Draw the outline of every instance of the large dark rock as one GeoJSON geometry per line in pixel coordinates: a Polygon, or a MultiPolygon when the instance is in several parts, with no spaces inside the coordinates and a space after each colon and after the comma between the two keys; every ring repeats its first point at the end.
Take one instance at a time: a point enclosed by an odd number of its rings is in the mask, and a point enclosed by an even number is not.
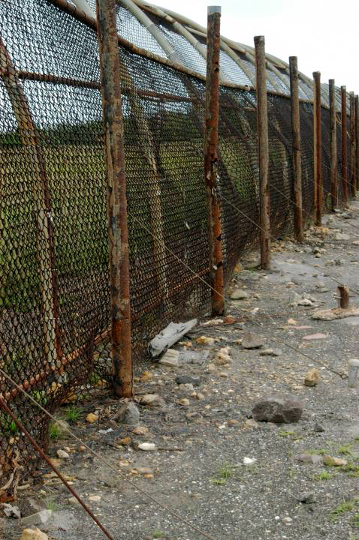
{"type": "Polygon", "coordinates": [[[303,405],[300,400],[294,396],[288,395],[270,395],[265,397],[256,403],[252,411],[253,418],[257,421],[280,423],[290,423],[297,422],[303,414],[303,405]]]}

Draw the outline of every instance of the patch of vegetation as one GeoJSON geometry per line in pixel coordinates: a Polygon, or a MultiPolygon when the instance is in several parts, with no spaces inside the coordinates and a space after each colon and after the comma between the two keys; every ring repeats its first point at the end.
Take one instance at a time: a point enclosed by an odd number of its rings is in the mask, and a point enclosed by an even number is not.
{"type": "Polygon", "coordinates": [[[326,471],[322,471],[324,472],[317,474],[313,476],[313,479],[317,481],[326,481],[332,479],[334,475],[326,471]]]}
{"type": "Polygon", "coordinates": [[[338,453],[342,455],[352,455],[352,444],[346,444],[348,445],[343,445],[338,448],[338,453]]]}
{"type": "Polygon", "coordinates": [[[164,537],[164,533],[161,531],[155,531],[152,535],[153,539],[159,539],[164,537]]]}
{"type": "Polygon", "coordinates": [[[49,435],[50,439],[55,441],[59,439],[61,435],[61,429],[58,424],[55,423],[51,423],[49,427],[49,435]]]}
{"type": "Polygon", "coordinates": [[[225,485],[227,481],[233,474],[233,467],[230,466],[227,462],[223,461],[221,466],[216,473],[215,476],[211,478],[211,483],[217,485],[225,485]]]}
{"type": "Polygon", "coordinates": [[[349,512],[353,511],[358,505],[358,498],[354,498],[354,499],[347,501],[345,501],[338,505],[331,513],[331,521],[335,521],[338,517],[349,512]]]}
{"type": "Polygon", "coordinates": [[[81,410],[79,408],[72,406],[67,409],[65,417],[68,422],[73,424],[77,422],[79,419],[81,414],[81,410]]]}

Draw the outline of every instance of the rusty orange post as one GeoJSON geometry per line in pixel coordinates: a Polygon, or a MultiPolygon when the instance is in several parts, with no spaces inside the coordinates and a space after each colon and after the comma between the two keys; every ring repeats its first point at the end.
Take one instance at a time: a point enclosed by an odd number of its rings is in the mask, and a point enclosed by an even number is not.
{"type": "Polygon", "coordinates": [[[354,92],[350,92],[350,195],[354,198],[356,193],[355,176],[355,160],[356,156],[355,145],[355,99],[354,92]]]}
{"type": "Polygon", "coordinates": [[[314,187],[315,209],[315,223],[317,226],[321,226],[322,213],[323,195],[322,175],[321,154],[321,84],[320,82],[321,76],[320,72],[313,72],[314,86],[314,187]]]}
{"type": "Polygon", "coordinates": [[[208,223],[210,254],[210,269],[212,292],[212,316],[222,315],[225,311],[224,298],[224,282],[221,215],[221,208],[217,183],[218,155],[218,132],[219,110],[219,66],[220,44],[220,26],[221,8],[216,6],[209,6],[208,11],[207,42],[207,66],[205,112],[204,147],[204,160],[205,182],[209,217],[208,223]]]}
{"type": "Polygon", "coordinates": [[[334,79],[329,79],[329,90],[330,112],[330,145],[331,167],[331,209],[333,213],[338,204],[337,172],[337,138],[336,115],[335,88],[335,83],[334,79]]]}
{"type": "Polygon", "coordinates": [[[343,199],[343,203],[347,206],[348,200],[348,183],[347,150],[347,101],[346,86],[341,86],[341,155],[342,159],[341,170],[342,181],[343,199]]]}
{"type": "Polygon", "coordinates": [[[261,230],[260,235],[261,257],[261,268],[265,270],[270,268],[270,250],[271,246],[270,237],[270,197],[268,176],[269,170],[269,153],[268,130],[267,96],[266,79],[265,36],[257,36],[254,38],[255,46],[256,72],[257,115],[257,127],[259,168],[260,198],[260,220],[261,230]]]}
{"type": "Polygon", "coordinates": [[[127,214],[126,181],[124,165],[124,132],[121,101],[121,83],[120,62],[116,24],[116,0],[97,0],[97,21],[101,77],[103,113],[106,141],[106,154],[108,201],[109,260],[111,307],[111,354],[113,369],[113,387],[115,395],[122,397],[131,397],[133,393],[133,380],[131,338],[131,320],[129,278],[129,260],[127,214]]]}
{"type": "Polygon", "coordinates": [[[297,57],[293,56],[289,57],[290,79],[291,101],[292,144],[293,174],[293,199],[294,207],[293,211],[294,219],[294,232],[296,240],[301,243],[303,242],[303,222],[302,199],[302,182],[301,159],[301,146],[300,123],[300,109],[299,100],[298,77],[298,64],[297,57]]]}

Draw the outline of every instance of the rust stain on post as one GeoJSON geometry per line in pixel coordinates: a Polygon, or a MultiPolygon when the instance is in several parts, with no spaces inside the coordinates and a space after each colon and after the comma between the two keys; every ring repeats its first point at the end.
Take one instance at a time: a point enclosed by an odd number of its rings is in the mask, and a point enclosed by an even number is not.
{"type": "Polygon", "coordinates": [[[289,58],[290,78],[291,100],[292,143],[292,150],[294,179],[293,191],[294,213],[294,232],[296,240],[301,243],[303,242],[303,221],[302,198],[302,182],[301,159],[301,146],[300,123],[299,93],[298,86],[299,75],[298,74],[298,64],[297,57],[293,56],[289,58]]]}
{"type": "Polygon", "coordinates": [[[354,198],[356,193],[355,176],[355,165],[356,161],[355,138],[355,99],[354,92],[350,92],[350,195],[354,198]]]}
{"type": "Polygon", "coordinates": [[[348,190],[347,157],[347,102],[346,87],[341,85],[341,152],[342,158],[341,173],[342,179],[343,199],[343,203],[347,206],[348,198],[348,190]]]}
{"type": "Polygon", "coordinates": [[[330,144],[331,166],[331,210],[334,211],[338,204],[338,194],[337,171],[337,138],[336,115],[335,86],[335,82],[334,79],[329,79],[329,90],[330,112],[330,144]]]}
{"type": "Polygon", "coordinates": [[[350,304],[349,288],[346,284],[342,286],[338,286],[339,300],[338,298],[339,307],[343,309],[348,309],[350,304]]]}
{"type": "Polygon", "coordinates": [[[131,397],[133,393],[132,357],[131,344],[131,321],[129,275],[129,261],[127,215],[126,184],[124,165],[124,133],[121,102],[121,90],[120,85],[121,77],[116,22],[116,0],[97,0],[97,20],[101,76],[103,112],[106,140],[106,154],[108,197],[109,249],[110,288],[111,298],[111,353],[113,369],[113,387],[116,395],[122,397],[131,397]]]}
{"type": "Polygon", "coordinates": [[[315,219],[315,223],[317,226],[321,226],[322,215],[323,193],[322,175],[321,156],[321,88],[320,79],[321,77],[320,72],[313,72],[314,86],[314,179],[315,219]]]}
{"type": "Polygon", "coordinates": [[[212,290],[212,315],[222,315],[225,309],[224,302],[224,282],[222,240],[221,211],[217,181],[218,153],[218,131],[219,109],[219,65],[220,43],[220,25],[221,7],[208,7],[207,52],[207,67],[205,113],[204,150],[204,162],[206,193],[209,212],[209,221],[210,270],[212,290]]]}
{"type": "Polygon", "coordinates": [[[267,97],[266,80],[265,36],[258,36],[254,38],[255,46],[256,72],[257,115],[258,148],[259,168],[260,198],[260,224],[261,228],[260,235],[261,259],[261,268],[265,270],[270,268],[270,249],[271,245],[270,238],[270,197],[268,176],[269,170],[269,154],[268,131],[267,97]]]}

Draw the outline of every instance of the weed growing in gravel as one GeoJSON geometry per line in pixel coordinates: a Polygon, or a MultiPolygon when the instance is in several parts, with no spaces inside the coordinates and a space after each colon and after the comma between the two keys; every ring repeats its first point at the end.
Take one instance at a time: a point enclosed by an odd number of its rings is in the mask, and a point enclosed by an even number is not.
{"type": "Polygon", "coordinates": [[[66,412],[66,420],[70,423],[75,423],[79,420],[81,412],[78,408],[74,407],[69,407],[66,412]]]}
{"type": "Polygon", "coordinates": [[[218,470],[213,478],[211,478],[211,483],[217,485],[225,485],[227,481],[233,474],[233,467],[232,467],[225,461],[223,461],[221,466],[218,470]]]}
{"type": "Polygon", "coordinates": [[[52,423],[49,427],[49,433],[50,439],[55,441],[59,439],[61,434],[61,430],[59,426],[56,424],[52,423]]]}
{"type": "Polygon", "coordinates": [[[352,444],[346,444],[348,445],[343,445],[338,448],[338,453],[342,455],[352,455],[352,444]]]}
{"type": "Polygon", "coordinates": [[[328,471],[323,471],[322,473],[314,475],[313,478],[314,480],[319,481],[324,481],[329,480],[333,478],[333,474],[326,472],[328,471]]]}
{"type": "MultiPolygon", "coordinates": [[[[359,514],[355,514],[357,515],[354,515],[351,521],[352,526],[356,528],[359,528],[359,514]]],[[[357,538],[358,537],[354,537],[350,539],[352,540],[356,540],[357,538]]]]}
{"type": "Polygon", "coordinates": [[[354,500],[345,501],[337,506],[331,513],[331,521],[335,521],[338,517],[355,509],[358,505],[358,500],[356,499],[352,499],[354,500]]]}
{"type": "Polygon", "coordinates": [[[152,536],[153,536],[153,539],[159,539],[164,537],[164,533],[161,531],[155,531],[152,536]]]}
{"type": "Polygon", "coordinates": [[[351,462],[346,465],[342,466],[339,468],[341,472],[349,473],[348,474],[349,476],[354,477],[359,477],[359,466],[356,465],[352,462],[351,462]]]}

